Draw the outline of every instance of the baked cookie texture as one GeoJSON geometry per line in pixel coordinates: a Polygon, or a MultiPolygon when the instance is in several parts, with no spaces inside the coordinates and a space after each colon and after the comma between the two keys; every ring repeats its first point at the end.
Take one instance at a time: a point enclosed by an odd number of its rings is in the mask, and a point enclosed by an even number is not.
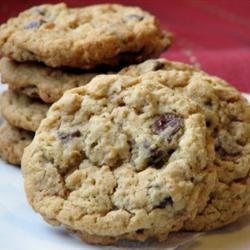
{"type": "Polygon", "coordinates": [[[234,88],[225,81],[217,77],[211,76],[193,67],[181,63],[173,62],[161,59],[149,60],[141,64],[128,67],[123,69],[120,73],[134,76],[147,75],[153,79],[160,79],[161,83],[174,90],[180,92],[200,105],[206,116],[206,125],[209,132],[214,140],[215,158],[213,165],[216,167],[218,178],[217,183],[205,207],[201,209],[195,219],[185,223],[185,229],[199,231],[217,228],[233,222],[246,212],[250,202],[250,106],[246,99],[234,88]]]}
{"type": "Polygon", "coordinates": [[[17,93],[10,90],[7,90],[0,94],[0,112],[5,119],[13,126],[26,130],[35,132],[39,126],[42,119],[44,119],[49,108],[49,105],[44,103],[39,100],[30,98],[22,94],[17,93]]]}
{"type": "Polygon", "coordinates": [[[57,101],[63,94],[66,90],[85,85],[95,76],[98,74],[96,73],[86,73],[86,72],[73,69],[57,69],[48,67],[40,63],[34,62],[27,62],[19,63],[8,58],[2,58],[0,61],[0,70],[2,79],[2,83],[6,83],[11,90],[17,91],[26,95],[33,98],[39,98],[47,103],[53,103],[57,101]]]}
{"type": "Polygon", "coordinates": [[[34,133],[20,129],[14,127],[10,125],[6,122],[4,122],[0,124],[0,157],[6,161],[12,164],[19,165],[21,164],[21,159],[23,154],[24,148],[30,144],[34,136],[34,133]]]}
{"type": "Polygon", "coordinates": [[[52,67],[58,67],[65,66],[89,69],[102,65],[115,66],[124,63],[134,63],[144,61],[145,59],[158,57],[163,50],[170,46],[171,42],[171,34],[160,29],[158,22],[155,17],[137,7],[127,7],[116,4],[103,4],[80,8],[68,8],[64,3],[60,4],[52,5],[48,4],[37,6],[20,13],[18,17],[12,18],[0,26],[0,52],[5,56],[21,62],[26,61],[40,61],[52,67]]]}
{"type": "Polygon", "coordinates": [[[210,166],[211,156],[208,152],[210,147],[205,127],[205,118],[198,105],[181,95],[176,93],[159,82],[146,76],[134,77],[115,75],[101,75],[96,77],[87,85],[66,92],[62,98],[49,109],[47,116],[42,122],[33,141],[25,151],[22,161],[22,170],[28,199],[34,210],[40,213],[46,221],[54,225],[63,225],[67,228],[78,233],[82,239],[92,243],[108,244],[121,239],[138,240],[142,241],[154,236],[160,240],[166,239],[169,232],[179,230],[187,219],[195,216],[199,207],[197,203],[205,203],[215,183],[214,171],[210,166]]]}

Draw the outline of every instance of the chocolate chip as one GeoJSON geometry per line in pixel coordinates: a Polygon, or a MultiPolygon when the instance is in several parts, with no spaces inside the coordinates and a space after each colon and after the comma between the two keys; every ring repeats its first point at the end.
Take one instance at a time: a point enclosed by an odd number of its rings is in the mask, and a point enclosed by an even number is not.
{"type": "Polygon", "coordinates": [[[144,233],[144,229],[139,229],[135,232],[138,234],[143,234],[144,233]]]}
{"type": "Polygon", "coordinates": [[[160,202],[160,204],[155,207],[157,208],[164,208],[168,205],[172,205],[173,203],[173,201],[171,197],[167,197],[165,198],[164,199],[164,200],[160,202]]]}
{"type": "Polygon", "coordinates": [[[78,130],[74,132],[70,135],[73,137],[80,137],[81,135],[80,131],[78,130]]]}
{"type": "Polygon", "coordinates": [[[206,120],[206,127],[209,127],[207,128],[211,127],[212,124],[210,119],[208,117],[206,120]]]}
{"type": "Polygon", "coordinates": [[[130,14],[128,15],[123,18],[125,21],[133,19],[137,19],[138,21],[142,21],[144,18],[144,16],[136,14],[130,14]]]}
{"type": "Polygon", "coordinates": [[[204,101],[204,105],[208,107],[212,107],[213,103],[211,99],[208,99],[204,101]]]}
{"type": "Polygon", "coordinates": [[[44,23],[46,22],[42,20],[35,20],[28,23],[28,24],[23,27],[26,29],[31,29],[38,28],[44,23]]]}
{"type": "Polygon", "coordinates": [[[155,146],[152,146],[148,141],[144,141],[143,145],[144,147],[148,152],[148,156],[147,161],[148,165],[149,165],[154,168],[158,169],[162,167],[164,163],[165,155],[164,151],[160,149],[155,146]]]}
{"type": "Polygon", "coordinates": [[[159,61],[155,61],[152,67],[152,71],[156,71],[164,68],[165,65],[159,61]]]}
{"type": "Polygon", "coordinates": [[[155,148],[156,149],[150,149],[149,152],[148,164],[152,167],[157,169],[161,168],[164,164],[164,161],[165,155],[163,151],[159,149],[155,148]]]}
{"type": "Polygon", "coordinates": [[[167,128],[171,128],[170,129],[168,133],[165,138],[167,142],[171,142],[172,138],[183,126],[183,119],[175,114],[171,113],[166,113],[157,118],[151,128],[153,133],[158,135],[162,132],[167,128]]]}
{"type": "Polygon", "coordinates": [[[60,139],[66,142],[72,139],[72,138],[76,138],[81,136],[81,134],[79,130],[77,130],[71,133],[68,133],[68,134],[64,132],[59,132],[58,136],[59,136],[60,139]]]}
{"type": "Polygon", "coordinates": [[[170,157],[175,151],[175,149],[171,148],[168,150],[168,156],[170,157]]]}

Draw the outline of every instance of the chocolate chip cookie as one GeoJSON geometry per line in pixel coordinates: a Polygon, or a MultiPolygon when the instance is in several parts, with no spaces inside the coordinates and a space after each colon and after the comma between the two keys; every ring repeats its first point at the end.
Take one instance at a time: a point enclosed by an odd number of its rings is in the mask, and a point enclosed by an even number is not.
{"type": "Polygon", "coordinates": [[[189,230],[207,230],[217,228],[225,225],[236,220],[245,213],[250,203],[250,105],[241,95],[238,91],[223,80],[217,77],[211,76],[193,67],[180,63],[172,62],[162,59],[150,60],[138,65],[131,66],[122,70],[120,74],[126,74],[135,76],[142,75],[147,75],[153,79],[160,79],[161,83],[183,94],[197,103],[203,110],[206,116],[206,125],[208,130],[214,141],[214,149],[216,153],[214,164],[217,170],[218,180],[213,192],[211,194],[205,208],[201,209],[197,217],[193,220],[186,222],[185,228],[189,230]]]}
{"type": "Polygon", "coordinates": [[[158,57],[163,50],[170,46],[171,42],[171,35],[160,29],[158,22],[154,16],[136,7],[128,7],[116,4],[103,4],[90,6],[82,8],[68,8],[64,3],[53,5],[47,4],[34,7],[23,12],[17,17],[12,18],[0,26],[0,50],[3,55],[11,58],[17,61],[40,61],[52,67],[58,67],[65,66],[89,69],[102,65],[115,66],[119,64],[140,62],[148,58],[158,57]]]}
{"type": "Polygon", "coordinates": [[[0,70],[2,78],[2,82],[7,83],[10,89],[20,92],[31,97],[43,99],[42,100],[47,103],[53,103],[59,99],[63,94],[67,90],[76,87],[82,86],[88,83],[98,73],[88,73],[81,71],[77,70],[63,69],[57,69],[48,67],[40,63],[33,62],[19,63],[14,61],[7,58],[2,58],[0,61],[0,70]]]}
{"type": "Polygon", "coordinates": [[[22,170],[28,199],[33,208],[43,216],[45,220],[54,225],[63,225],[67,228],[78,233],[81,238],[89,242],[106,244],[121,239],[144,240],[151,237],[155,237],[161,240],[166,239],[168,233],[179,230],[187,219],[195,216],[199,208],[198,203],[206,202],[208,195],[213,188],[215,179],[213,170],[210,166],[211,157],[208,153],[210,146],[205,126],[205,118],[200,108],[197,104],[163,85],[157,80],[153,81],[148,76],[134,77],[115,75],[101,75],[94,78],[90,83],[85,86],[67,91],[60,100],[51,107],[36,133],[34,140],[25,151],[22,161],[22,170]]]}
{"type": "Polygon", "coordinates": [[[0,157],[6,161],[12,164],[19,165],[21,164],[21,159],[23,154],[24,148],[30,144],[33,138],[34,134],[30,132],[20,129],[13,127],[7,123],[5,122],[0,124],[0,157]]]}
{"type": "Polygon", "coordinates": [[[22,94],[16,93],[10,90],[1,93],[0,98],[0,111],[3,117],[12,125],[19,128],[30,131],[36,131],[42,119],[44,119],[49,108],[49,105],[42,102],[38,100],[32,99],[22,94]]]}

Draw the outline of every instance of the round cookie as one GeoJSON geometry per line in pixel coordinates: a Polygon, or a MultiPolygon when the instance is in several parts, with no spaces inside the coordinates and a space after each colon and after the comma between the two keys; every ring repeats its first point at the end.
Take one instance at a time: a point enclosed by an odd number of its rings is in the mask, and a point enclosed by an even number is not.
{"type": "Polygon", "coordinates": [[[65,66],[89,69],[103,65],[114,66],[125,63],[134,63],[142,61],[149,58],[158,57],[163,50],[170,46],[171,42],[171,35],[160,29],[158,22],[155,17],[137,7],[127,7],[116,4],[103,4],[80,8],[69,8],[64,4],[58,4],[54,5],[46,4],[45,5],[37,6],[20,13],[18,17],[12,18],[0,26],[0,50],[3,55],[11,58],[17,61],[40,61],[52,67],[58,67],[65,66]]]}
{"type": "Polygon", "coordinates": [[[212,159],[208,158],[208,151],[210,147],[205,127],[205,118],[198,105],[181,95],[176,93],[159,82],[143,76],[137,78],[115,75],[101,75],[96,77],[87,85],[66,92],[62,98],[51,107],[41,124],[32,143],[25,151],[22,161],[22,170],[28,199],[33,208],[43,216],[45,220],[54,225],[63,225],[67,228],[78,233],[81,238],[92,243],[98,243],[107,244],[121,239],[142,240],[152,237],[162,240],[166,239],[169,232],[179,230],[187,219],[195,216],[198,210],[198,203],[206,202],[208,196],[214,185],[214,173],[209,164],[212,159]]]}
{"type": "Polygon", "coordinates": [[[39,126],[42,119],[44,119],[49,108],[49,105],[42,102],[38,100],[32,99],[22,94],[16,93],[10,90],[8,90],[1,93],[0,98],[0,111],[3,117],[12,125],[19,128],[30,131],[36,131],[39,126]]]}
{"type": "Polygon", "coordinates": [[[21,164],[21,159],[23,154],[24,148],[30,144],[33,138],[34,134],[30,132],[20,129],[13,127],[6,122],[2,122],[0,126],[0,157],[6,161],[12,164],[19,165],[21,164]]]}
{"type": "Polygon", "coordinates": [[[45,103],[53,103],[59,99],[63,94],[67,90],[76,87],[82,86],[88,83],[98,73],[85,73],[87,72],[65,69],[57,69],[48,67],[40,63],[32,62],[19,63],[14,61],[7,58],[2,58],[0,61],[0,70],[1,74],[2,82],[8,84],[9,88],[13,90],[24,94],[28,96],[42,99],[45,103]]]}
{"type": "Polygon", "coordinates": [[[213,192],[210,195],[209,199],[205,208],[202,208],[196,218],[187,222],[185,226],[186,230],[193,230],[197,231],[214,229],[230,223],[236,220],[242,215],[246,213],[250,203],[250,106],[246,99],[242,97],[240,93],[226,82],[218,77],[210,76],[204,72],[190,66],[180,63],[172,62],[162,59],[156,60],[149,60],[141,64],[128,67],[123,69],[120,73],[134,76],[147,75],[153,79],[160,79],[161,83],[183,94],[200,105],[206,116],[206,122],[207,128],[214,140],[214,147],[216,154],[214,164],[217,170],[218,180],[213,192]]]}

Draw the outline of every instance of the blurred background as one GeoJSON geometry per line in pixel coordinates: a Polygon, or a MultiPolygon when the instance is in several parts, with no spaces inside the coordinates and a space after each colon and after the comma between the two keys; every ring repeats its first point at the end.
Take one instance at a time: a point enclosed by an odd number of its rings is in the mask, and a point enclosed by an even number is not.
{"type": "MultiPolygon", "coordinates": [[[[222,77],[231,83],[241,91],[250,92],[250,0],[125,0],[107,1],[85,0],[64,0],[70,7],[76,7],[99,3],[120,3],[126,5],[136,5],[142,7],[156,16],[160,21],[160,23],[163,28],[171,30],[174,35],[174,42],[172,47],[161,56],[167,58],[192,64],[197,66],[211,74],[222,77]]],[[[5,22],[9,17],[17,15],[21,11],[34,5],[45,3],[55,3],[62,2],[51,0],[47,1],[37,0],[1,0],[0,7],[0,23],[5,22]]]]}

